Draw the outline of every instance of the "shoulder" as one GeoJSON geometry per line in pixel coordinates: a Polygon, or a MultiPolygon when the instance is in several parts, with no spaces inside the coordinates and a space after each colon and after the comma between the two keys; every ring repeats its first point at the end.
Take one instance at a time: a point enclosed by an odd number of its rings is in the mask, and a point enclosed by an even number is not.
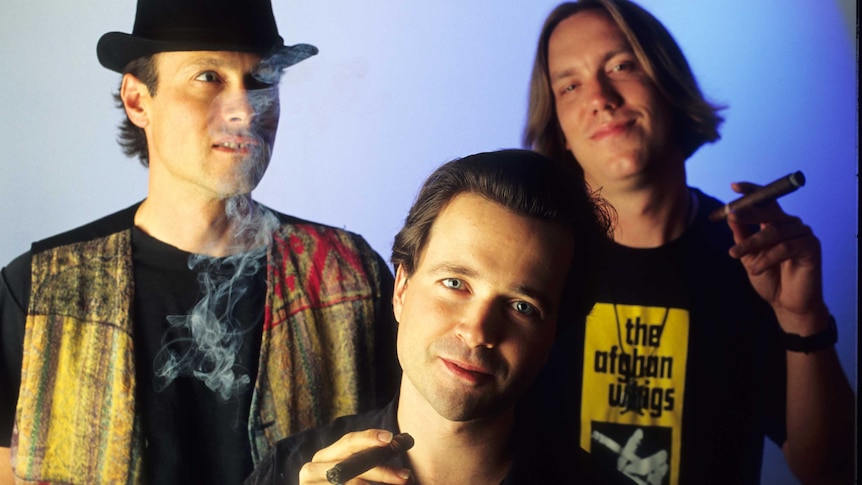
{"type": "Polygon", "coordinates": [[[124,209],[74,229],[33,243],[30,252],[34,254],[53,248],[98,239],[131,228],[134,223],[134,216],[140,202],[132,206],[124,209]]]}
{"type": "Polygon", "coordinates": [[[696,188],[690,188],[691,192],[696,198],[698,202],[698,209],[694,220],[690,230],[692,236],[694,236],[694,242],[703,247],[704,246],[714,253],[724,258],[731,259],[727,255],[727,251],[733,244],[733,237],[729,227],[726,222],[722,221],[714,222],[709,220],[709,214],[725,204],[721,201],[703,192],[696,188]]]}
{"type": "Polygon", "coordinates": [[[689,189],[698,201],[700,211],[706,211],[707,215],[713,210],[726,205],[722,201],[694,187],[689,187],[689,189]]]}
{"type": "Polygon", "coordinates": [[[20,315],[23,329],[23,319],[29,300],[31,277],[31,253],[28,251],[12,260],[8,265],[0,270],[0,317],[5,321],[10,314],[6,312],[14,312],[20,315]]]}
{"type": "Polygon", "coordinates": [[[349,230],[299,218],[273,211],[279,221],[281,230],[284,234],[299,234],[312,235],[317,238],[332,241],[339,241],[352,243],[361,248],[370,250],[370,247],[362,236],[349,230]]]}
{"type": "Polygon", "coordinates": [[[694,223],[695,228],[700,226],[714,228],[727,228],[727,224],[722,222],[713,222],[709,220],[709,215],[714,211],[726,205],[718,199],[709,195],[694,187],[689,188],[694,198],[697,200],[697,212],[695,216],[694,223]]]}
{"type": "Polygon", "coordinates": [[[389,274],[387,263],[370,245],[363,236],[348,230],[287,215],[269,209],[278,218],[279,226],[275,235],[275,241],[276,250],[284,255],[290,254],[294,257],[306,257],[312,260],[323,259],[331,255],[337,256],[334,260],[344,265],[364,268],[375,274],[389,274]]]}
{"type": "Polygon", "coordinates": [[[7,284],[10,288],[29,287],[31,260],[32,258],[29,250],[14,259],[5,267],[1,271],[3,282],[7,284]],[[26,283],[24,284],[14,284],[12,283],[26,283]]]}

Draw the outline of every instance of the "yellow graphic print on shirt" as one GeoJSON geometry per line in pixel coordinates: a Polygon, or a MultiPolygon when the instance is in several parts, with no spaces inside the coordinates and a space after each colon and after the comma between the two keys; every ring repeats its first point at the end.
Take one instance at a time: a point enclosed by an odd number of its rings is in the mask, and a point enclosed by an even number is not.
{"type": "Polygon", "coordinates": [[[651,485],[676,484],[678,480],[689,329],[689,312],[683,309],[598,303],[586,321],[580,445],[590,451],[597,460],[622,472],[638,483],[651,485]]]}

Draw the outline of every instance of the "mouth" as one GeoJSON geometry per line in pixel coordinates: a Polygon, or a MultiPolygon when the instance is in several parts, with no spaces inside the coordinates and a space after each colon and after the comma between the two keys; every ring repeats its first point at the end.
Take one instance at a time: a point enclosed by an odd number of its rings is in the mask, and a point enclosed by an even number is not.
{"type": "Polygon", "coordinates": [[[479,385],[494,379],[494,376],[490,370],[486,368],[444,358],[441,359],[444,365],[454,376],[473,385],[479,385]]]}
{"type": "Polygon", "coordinates": [[[613,123],[609,123],[599,127],[592,135],[590,138],[595,141],[599,141],[613,136],[625,133],[635,123],[634,119],[626,121],[613,123]]]}
{"type": "Polygon", "coordinates": [[[221,140],[213,144],[212,147],[217,150],[232,153],[241,153],[246,154],[256,149],[259,145],[258,141],[245,137],[224,140],[221,140]]]}
{"type": "Polygon", "coordinates": [[[226,142],[219,144],[215,145],[215,146],[234,150],[238,150],[247,149],[255,145],[251,143],[226,142]]]}

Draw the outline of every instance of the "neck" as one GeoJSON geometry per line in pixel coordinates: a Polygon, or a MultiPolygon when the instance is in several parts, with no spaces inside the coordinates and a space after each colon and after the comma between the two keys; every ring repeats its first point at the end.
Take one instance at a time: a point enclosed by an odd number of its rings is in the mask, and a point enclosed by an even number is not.
{"type": "Polygon", "coordinates": [[[155,197],[151,195],[141,205],[136,212],[134,222],[136,226],[154,238],[187,252],[215,257],[223,257],[244,249],[244,241],[238,241],[235,236],[238,227],[250,214],[228,215],[228,206],[238,202],[241,207],[252,207],[250,194],[239,195],[235,201],[231,202],[227,199],[200,201],[196,203],[187,199],[178,200],[168,197],[155,197]]]}
{"type": "Polygon", "coordinates": [[[450,484],[454,485],[469,484],[499,484],[505,477],[511,465],[510,441],[514,412],[512,407],[497,415],[466,421],[450,421],[441,416],[420,396],[412,397],[403,391],[404,384],[399,402],[398,411],[399,429],[410,434],[415,439],[415,445],[407,454],[416,483],[423,485],[450,484]]]}
{"type": "Polygon", "coordinates": [[[694,197],[690,193],[685,180],[684,169],[674,174],[665,174],[658,180],[627,187],[602,187],[601,195],[609,201],[616,211],[617,217],[617,224],[614,230],[614,238],[617,243],[628,247],[643,248],[659,247],[681,236],[690,223],[696,210],[694,197]]]}

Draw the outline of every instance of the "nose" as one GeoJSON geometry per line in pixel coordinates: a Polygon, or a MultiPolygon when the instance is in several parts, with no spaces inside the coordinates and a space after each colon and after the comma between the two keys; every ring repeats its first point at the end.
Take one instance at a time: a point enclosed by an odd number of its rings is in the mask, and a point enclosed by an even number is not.
{"type": "Polygon", "coordinates": [[[220,102],[220,109],[223,120],[233,125],[245,125],[249,124],[256,114],[255,110],[250,101],[248,92],[244,90],[236,90],[222,93],[222,98],[220,102]]]}
{"type": "Polygon", "coordinates": [[[597,114],[602,111],[612,111],[620,107],[622,103],[622,99],[619,93],[608,79],[599,76],[591,82],[587,83],[586,89],[588,89],[588,102],[593,114],[597,114]]]}
{"type": "Polygon", "coordinates": [[[500,338],[502,319],[500,311],[493,302],[476,302],[467,307],[460,317],[456,330],[456,335],[470,348],[481,347],[492,348],[497,345],[500,338]]]}

